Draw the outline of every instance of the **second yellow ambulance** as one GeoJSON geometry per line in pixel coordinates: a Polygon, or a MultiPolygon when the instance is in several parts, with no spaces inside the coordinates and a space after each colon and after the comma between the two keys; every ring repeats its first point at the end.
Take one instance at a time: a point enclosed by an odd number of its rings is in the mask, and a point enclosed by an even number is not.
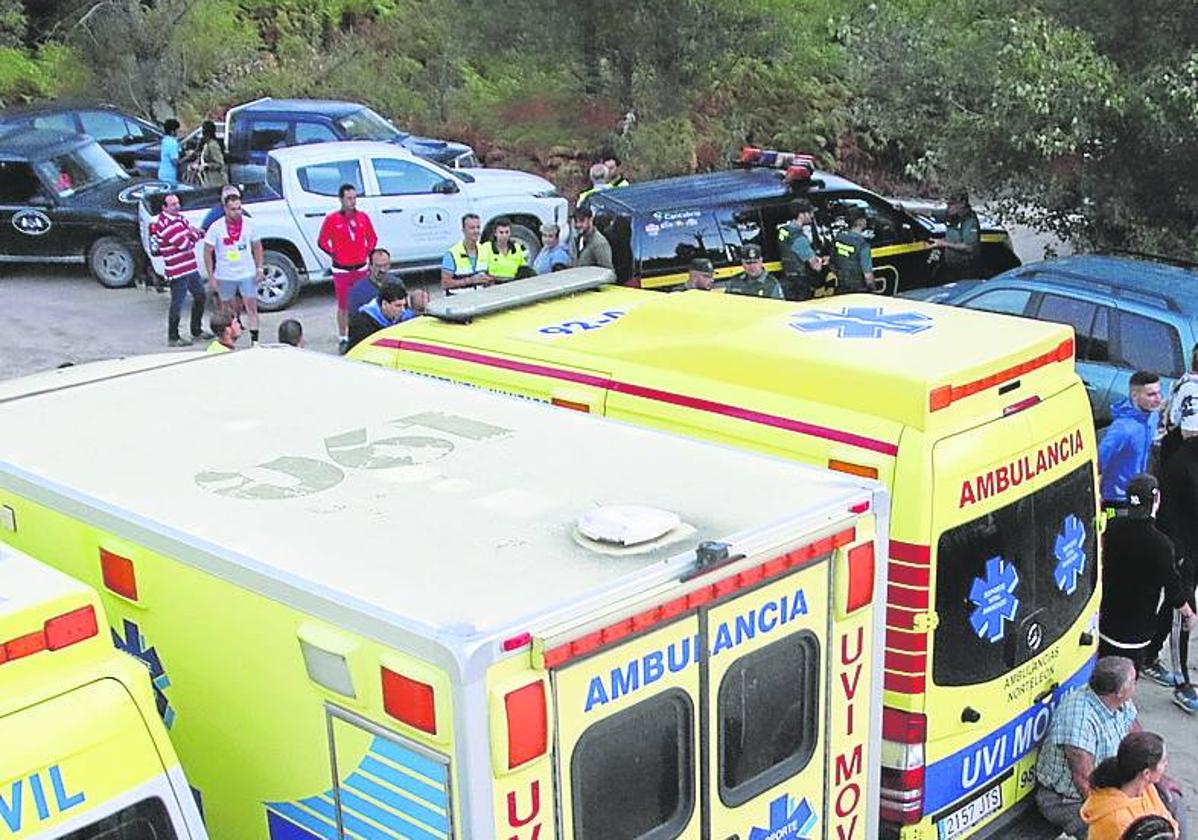
{"type": "Polygon", "coordinates": [[[574,269],[433,302],[432,314],[374,334],[351,353],[353,358],[804,461],[834,470],[877,478],[892,490],[893,509],[886,608],[882,796],[886,836],[951,840],[993,824],[1032,791],[1035,750],[1059,697],[1083,683],[1096,651],[1098,595],[1096,447],[1088,400],[1074,368],[1074,340],[1069,327],[879,296],[845,296],[799,304],[693,291],[669,295],[602,285],[611,275],[599,269],[574,269]]]}

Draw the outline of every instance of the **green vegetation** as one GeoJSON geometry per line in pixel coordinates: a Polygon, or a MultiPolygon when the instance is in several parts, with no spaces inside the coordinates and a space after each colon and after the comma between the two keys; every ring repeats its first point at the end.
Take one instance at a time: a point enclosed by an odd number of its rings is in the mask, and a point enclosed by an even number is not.
{"type": "Polygon", "coordinates": [[[935,193],[966,186],[1007,218],[1033,222],[1083,246],[1135,248],[1186,256],[1198,240],[1198,0],[994,0],[986,4],[955,0],[583,0],[562,4],[515,0],[500,4],[476,0],[87,0],[53,4],[0,0],[0,101],[9,102],[72,94],[99,96],[159,120],[174,113],[188,124],[255,96],[324,96],[365,101],[409,129],[469,141],[495,163],[538,168],[570,191],[583,186],[585,168],[601,146],[621,152],[630,175],[641,178],[718,167],[744,142],[813,151],[828,165],[883,189],[935,193]]]}

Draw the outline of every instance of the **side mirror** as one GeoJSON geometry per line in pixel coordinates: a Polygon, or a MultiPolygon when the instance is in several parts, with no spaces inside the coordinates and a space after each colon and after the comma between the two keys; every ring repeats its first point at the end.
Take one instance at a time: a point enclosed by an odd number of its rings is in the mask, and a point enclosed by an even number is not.
{"type": "Polygon", "coordinates": [[[457,193],[461,190],[453,179],[445,178],[433,187],[433,192],[439,194],[453,194],[457,193]]]}

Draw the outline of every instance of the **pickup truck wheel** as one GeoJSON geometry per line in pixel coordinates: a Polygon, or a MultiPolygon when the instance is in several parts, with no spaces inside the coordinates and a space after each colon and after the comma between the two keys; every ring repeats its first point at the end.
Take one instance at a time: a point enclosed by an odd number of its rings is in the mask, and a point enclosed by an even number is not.
{"type": "Polygon", "coordinates": [[[263,254],[264,280],[258,285],[257,296],[260,310],[266,312],[280,311],[287,308],[294,302],[300,291],[300,275],[295,263],[286,255],[276,251],[268,250],[263,254]]]}
{"type": "Polygon", "coordinates": [[[93,277],[104,287],[112,289],[127,287],[134,281],[138,266],[137,260],[131,244],[115,236],[106,236],[94,241],[87,254],[88,267],[93,277]]]}
{"type": "Polygon", "coordinates": [[[539,252],[541,250],[542,244],[538,236],[528,228],[524,226],[516,224],[511,227],[511,238],[520,242],[526,249],[529,265],[539,252]]]}

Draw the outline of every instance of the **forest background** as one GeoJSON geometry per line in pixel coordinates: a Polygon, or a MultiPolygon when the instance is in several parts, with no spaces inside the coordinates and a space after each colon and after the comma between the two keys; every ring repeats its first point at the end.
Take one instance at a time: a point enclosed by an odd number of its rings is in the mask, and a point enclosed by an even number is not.
{"type": "Polygon", "coordinates": [[[1198,252],[1198,0],[833,0],[291,0],[0,0],[0,102],[11,104],[59,96],[109,100],[156,121],[175,115],[188,127],[258,95],[339,98],[365,102],[407,130],[471,142],[489,164],[540,170],[569,193],[585,186],[585,168],[602,147],[615,148],[634,180],[719,167],[744,143],[813,152],[825,165],[888,194],[938,196],[966,187],[1004,221],[1027,223],[1083,248],[1123,248],[1188,257],[1198,252]]]}

